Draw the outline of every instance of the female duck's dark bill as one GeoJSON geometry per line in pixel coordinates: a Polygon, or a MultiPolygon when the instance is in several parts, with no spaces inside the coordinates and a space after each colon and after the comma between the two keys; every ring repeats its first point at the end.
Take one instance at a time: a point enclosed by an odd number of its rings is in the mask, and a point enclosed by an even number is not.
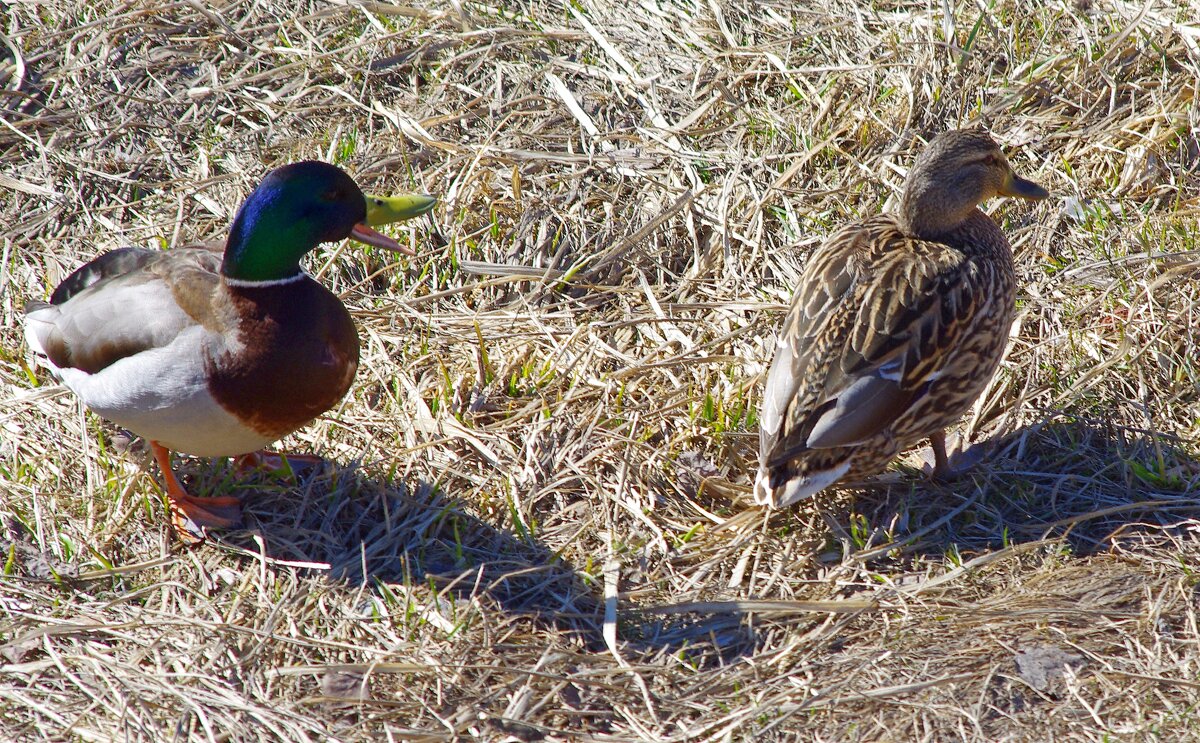
{"type": "Polygon", "coordinates": [[[1046,189],[1035,183],[1010,172],[1001,187],[999,194],[1005,196],[1023,198],[1033,200],[1040,200],[1048,198],[1050,194],[1046,189]]]}

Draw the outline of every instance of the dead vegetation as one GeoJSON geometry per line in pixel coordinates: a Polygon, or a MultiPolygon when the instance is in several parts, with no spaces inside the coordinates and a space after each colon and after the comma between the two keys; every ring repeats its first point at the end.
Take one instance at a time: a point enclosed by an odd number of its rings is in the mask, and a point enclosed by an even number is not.
{"type": "Polygon", "coordinates": [[[1200,563],[1199,354],[1200,30],[1195,2],[895,3],[688,2],[350,3],[14,3],[4,8],[0,104],[0,517],[0,738],[15,740],[439,740],[1180,740],[1200,737],[1200,635],[1195,566],[1200,563]],[[173,245],[221,236],[239,202],[269,167],[310,156],[343,164],[369,191],[430,191],[443,199],[433,217],[398,230],[421,254],[405,265],[342,244],[317,251],[309,268],[342,295],[358,321],[366,360],[345,403],[280,446],[326,457],[318,471],[235,479],[227,462],[187,461],[182,468],[195,489],[246,494],[249,527],[189,551],[170,541],[149,456],[26,365],[19,309],[84,260],[119,245],[173,245]],[[756,396],[777,323],[806,255],[835,225],[893,201],[921,137],[982,120],[996,132],[1019,170],[1056,194],[1043,205],[992,204],[1014,241],[1022,284],[1020,320],[1001,371],[961,431],[990,455],[966,477],[944,486],[924,481],[911,457],[881,480],[772,515],[741,501],[756,457],[756,396]]]}

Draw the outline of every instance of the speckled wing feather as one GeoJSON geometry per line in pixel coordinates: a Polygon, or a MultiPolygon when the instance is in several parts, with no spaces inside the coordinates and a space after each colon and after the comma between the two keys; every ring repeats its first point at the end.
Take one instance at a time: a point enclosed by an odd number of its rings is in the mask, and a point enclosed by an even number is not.
{"type": "Polygon", "coordinates": [[[55,290],[50,303],[32,302],[26,309],[29,344],[46,356],[55,367],[77,369],[95,374],[121,359],[168,344],[183,330],[205,320],[220,264],[221,255],[203,248],[185,248],[167,252],[125,247],[105,254],[76,270],[55,290]]]}
{"type": "MultiPolygon", "coordinates": [[[[988,297],[993,279],[986,263],[975,261],[952,245],[913,239],[903,234],[893,216],[881,215],[840,229],[814,253],[806,269],[779,338],[777,352],[766,382],[760,437],[762,465],[755,498],[779,501],[790,483],[789,502],[801,499],[847,475],[882,467],[911,436],[929,435],[911,415],[939,378],[957,371],[947,366],[994,366],[994,361],[963,356],[964,337],[972,331],[980,297],[988,297]],[[879,456],[851,454],[842,449],[867,442],[875,444],[879,456]]],[[[962,407],[948,400],[948,409],[938,414],[936,423],[962,415],[962,407]]]]}

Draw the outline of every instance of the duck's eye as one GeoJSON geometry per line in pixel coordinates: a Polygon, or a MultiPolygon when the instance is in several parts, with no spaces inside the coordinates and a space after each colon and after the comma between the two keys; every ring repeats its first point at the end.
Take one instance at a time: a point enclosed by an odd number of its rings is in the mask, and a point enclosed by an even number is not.
{"type": "Polygon", "coordinates": [[[321,198],[326,201],[331,202],[336,202],[343,199],[343,192],[339,189],[335,188],[326,191],[322,194],[321,198]]]}
{"type": "Polygon", "coordinates": [[[983,163],[989,167],[998,167],[1001,163],[1001,157],[996,153],[991,153],[984,158],[983,163]]]}

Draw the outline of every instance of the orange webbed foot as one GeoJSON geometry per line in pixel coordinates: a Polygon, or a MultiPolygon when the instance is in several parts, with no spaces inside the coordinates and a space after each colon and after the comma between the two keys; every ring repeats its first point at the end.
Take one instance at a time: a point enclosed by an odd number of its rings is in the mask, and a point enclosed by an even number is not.
{"type": "Polygon", "coordinates": [[[197,497],[188,494],[171,468],[170,451],[156,442],[150,441],[152,450],[162,472],[166,486],[168,503],[173,527],[180,540],[188,544],[196,544],[206,539],[206,528],[229,528],[239,526],[241,522],[241,501],[237,496],[197,497]]]}
{"type": "Polygon", "coordinates": [[[293,465],[299,464],[308,467],[314,467],[323,461],[321,457],[309,454],[289,454],[285,455],[267,450],[261,450],[235,457],[234,466],[241,475],[254,470],[267,469],[274,471],[282,470],[291,471],[293,465]]]}

